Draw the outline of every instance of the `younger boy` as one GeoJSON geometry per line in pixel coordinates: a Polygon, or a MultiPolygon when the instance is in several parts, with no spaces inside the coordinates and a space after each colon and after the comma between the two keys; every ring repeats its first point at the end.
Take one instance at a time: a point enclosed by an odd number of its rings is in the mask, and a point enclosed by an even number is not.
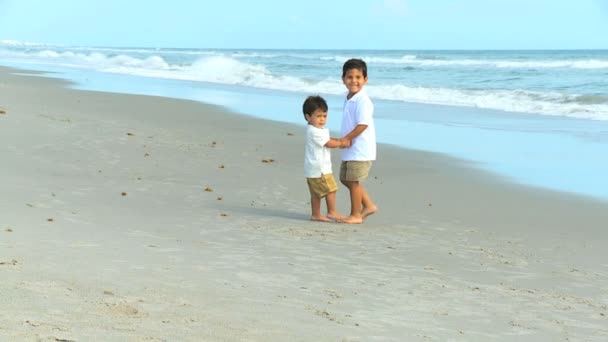
{"type": "Polygon", "coordinates": [[[362,223],[366,217],[375,213],[378,210],[361,183],[369,174],[372,162],[376,159],[376,138],[373,117],[374,106],[364,87],[368,81],[366,63],[360,59],[350,59],[343,64],[342,80],[348,91],[344,105],[341,129],[341,134],[351,147],[342,150],[342,160],[340,172],[340,180],[350,191],[351,209],[350,215],[339,220],[345,223],[362,223]]]}
{"type": "Polygon", "coordinates": [[[340,139],[330,138],[329,130],[325,127],[327,119],[328,106],[325,100],[319,96],[309,96],[303,104],[303,113],[307,123],[304,168],[311,197],[311,205],[312,211],[311,220],[328,222],[332,219],[337,221],[341,216],[336,209],[336,197],[337,185],[332,173],[332,169],[330,148],[343,147],[349,147],[340,139]],[[321,198],[326,197],[327,212],[327,216],[321,215],[321,198]]]}

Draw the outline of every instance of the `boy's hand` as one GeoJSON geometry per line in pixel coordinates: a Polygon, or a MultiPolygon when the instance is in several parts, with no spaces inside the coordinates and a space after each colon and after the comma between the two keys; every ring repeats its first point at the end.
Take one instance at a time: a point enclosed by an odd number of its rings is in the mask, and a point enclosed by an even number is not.
{"type": "Polygon", "coordinates": [[[350,139],[345,138],[341,138],[340,140],[339,138],[340,144],[340,148],[349,148],[351,146],[352,142],[350,139]]]}

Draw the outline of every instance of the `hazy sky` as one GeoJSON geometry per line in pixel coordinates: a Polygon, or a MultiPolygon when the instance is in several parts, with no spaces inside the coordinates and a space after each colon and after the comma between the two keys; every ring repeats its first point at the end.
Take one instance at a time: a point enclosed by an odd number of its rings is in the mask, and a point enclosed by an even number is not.
{"type": "Polygon", "coordinates": [[[313,0],[295,1],[283,0],[175,0],[171,1],[109,0],[0,0],[0,40],[73,45],[104,46],[189,47],[212,48],[298,48],[315,49],[338,48],[369,49],[513,49],[608,48],[608,1],[604,0],[313,0]]]}

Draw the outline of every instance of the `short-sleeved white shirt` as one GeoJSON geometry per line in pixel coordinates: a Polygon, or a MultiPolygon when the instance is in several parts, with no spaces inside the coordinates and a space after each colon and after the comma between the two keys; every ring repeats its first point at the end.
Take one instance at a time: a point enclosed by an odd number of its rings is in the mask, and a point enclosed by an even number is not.
{"type": "Polygon", "coordinates": [[[318,178],[322,176],[322,174],[328,174],[332,173],[331,153],[329,148],[324,146],[330,139],[330,131],[326,128],[318,128],[308,124],[306,132],[305,155],[304,165],[305,177],[308,178],[318,178]]]}
{"type": "Polygon", "coordinates": [[[371,100],[367,94],[364,87],[350,99],[346,99],[344,103],[341,130],[342,137],[346,135],[352,131],[359,124],[367,125],[367,127],[359,136],[352,140],[352,144],[350,148],[341,149],[342,161],[371,161],[376,159],[376,136],[373,118],[374,106],[371,100]]]}

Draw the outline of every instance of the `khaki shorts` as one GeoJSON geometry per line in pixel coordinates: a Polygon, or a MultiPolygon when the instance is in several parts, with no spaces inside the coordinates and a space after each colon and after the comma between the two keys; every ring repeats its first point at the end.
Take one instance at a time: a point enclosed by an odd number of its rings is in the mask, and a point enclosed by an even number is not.
{"type": "Polygon", "coordinates": [[[342,161],[340,169],[340,181],[362,181],[368,177],[371,168],[372,162],[370,161],[342,161]]]}
{"type": "Polygon", "coordinates": [[[311,193],[312,194],[320,198],[326,197],[329,193],[336,192],[338,188],[337,184],[332,174],[325,174],[318,178],[307,178],[307,182],[311,193]]]}

